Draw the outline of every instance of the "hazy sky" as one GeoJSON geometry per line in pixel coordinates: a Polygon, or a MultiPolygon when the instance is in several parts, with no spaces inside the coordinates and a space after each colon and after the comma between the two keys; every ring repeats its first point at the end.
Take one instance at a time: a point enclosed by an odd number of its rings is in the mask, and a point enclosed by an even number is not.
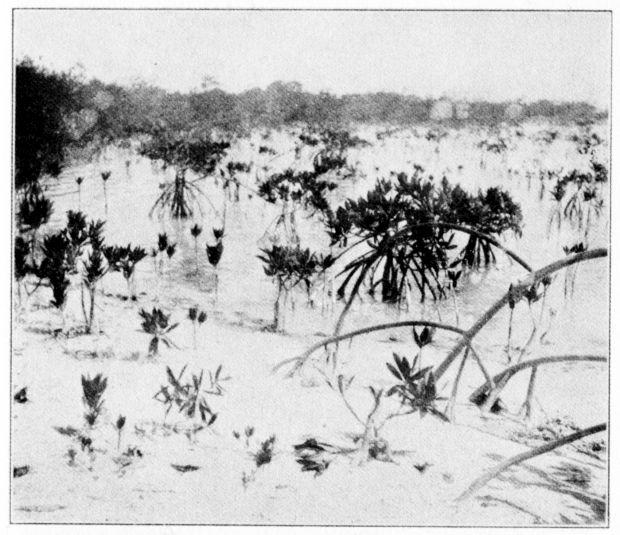
{"type": "Polygon", "coordinates": [[[168,89],[185,91],[199,86],[205,74],[214,77],[224,90],[239,91],[257,86],[264,87],[275,80],[298,81],[310,91],[328,90],[337,94],[383,90],[413,93],[422,96],[443,96],[500,99],[525,99],[586,100],[606,108],[609,99],[610,69],[610,14],[601,13],[515,13],[347,12],[63,11],[16,11],[15,16],[15,58],[27,55],[49,67],[64,70],[81,63],[87,76],[110,82],[126,83],[139,78],[168,89]]]}

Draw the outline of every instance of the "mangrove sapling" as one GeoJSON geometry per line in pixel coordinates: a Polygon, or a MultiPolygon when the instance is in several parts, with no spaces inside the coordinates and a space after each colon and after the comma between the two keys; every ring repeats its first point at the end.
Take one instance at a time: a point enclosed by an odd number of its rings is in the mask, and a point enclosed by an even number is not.
{"type": "Polygon", "coordinates": [[[202,424],[193,430],[197,431],[203,428],[203,426],[210,427],[216,420],[218,415],[212,411],[203,393],[212,393],[202,389],[202,385],[204,373],[201,369],[200,375],[192,374],[191,382],[182,383],[183,375],[187,367],[185,364],[177,378],[170,368],[166,366],[168,385],[162,385],[153,398],[162,403],[166,406],[166,410],[164,420],[173,407],[177,408],[178,412],[191,420],[196,417],[199,417],[202,424]]]}
{"type": "Polygon", "coordinates": [[[455,321],[457,328],[459,325],[459,311],[458,304],[456,296],[456,292],[458,284],[459,279],[462,274],[462,270],[455,271],[451,270],[447,270],[447,274],[449,281],[448,285],[452,298],[453,306],[455,314],[455,321]]]}
{"type": "Polygon", "coordinates": [[[19,235],[15,237],[13,258],[14,260],[14,267],[13,272],[16,283],[17,305],[17,309],[21,311],[22,301],[22,286],[27,275],[33,271],[33,267],[28,264],[28,258],[30,251],[30,249],[23,237],[19,235]]]}
{"type": "Polygon", "coordinates": [[[101,173],[101,177],[103,182],[104,197],[105,207],[105,212],[107,218],[108,211],[108,207],[107,186],[107,182],[111,176],[111,171],[105,171],[101,173]]]}
{"type": "Polygon", "coordinates": [[[239,181],[236,177],[237,173],[248,173],[251,169],[251,165],[243,162],[229,161],[226,166],[228,177],[224,181],[224,186],[225,194],[229,196],[231,195],[230,189],[230,185],[232,182],[235,186],[234,200],[237,202],[239,201],[239,181]]]}
{"type": "Polygon", "coordinates": [[[95,424],[103,408],[103,395],[107,387],[107,379],[102,374],[98,374],[93,378],[82,375],[81,381],[82,385],[83,396],[82,400],[87,410],[84,417],[88,425],[92,428],[95,424]]]}
{"type": "Polygon", "coordinates": [[[170,263],[176,251],[176,244],[169,244],[166,249],[166,253],[168,258],[169,263],[170,263]]]}
{"type": "Polygon", "coordinates": [[[197,307],[190,307],[188,313],[188,317],[192,323],[193,331],[193,348],[196,349],[196,333],[197,325],[202,325],[206,321],[207,317],[207,313],[198,309],[197,307]]]}
{"type": "Polygon", "coordinates": [[[202,232],[202,228],[198,224],[194,224],[190,229],[190,232],[194,240],[195,258],[196,270],[196,274],[198,271],[198,238],[202,232]]]}
{"type": "Polygon", "coordinates": [[[215,245],[210,245],[206,242],[206,252],[209,263],[213,266],[215,286],[215,300],[217,301],[218,296],[219,278],[217,268],[222,256],[224,247],[223,242],[224,228],[213,228],[212,231],[216,241],[215,245]]]}
{"type": "Polygon", "coordinates": [[[84,316],[86,333],[91,334],[94,317],[96,289],[97,284],[103,277],[107,273],[109,268],[104,261],[104,243],[102,235],[104,222],[100,221],[91,222],[88,228],[88,236],[90,247],[90,251],[83,263],[83,283],[88,291],[89,299],[89,309],[87,314],[84,301],[82,298],[82,308],[84,316]]]}
{"type": "Polygon", "coordinates": [[[420,369],[422,366],[422,356],[423,348],[427,345],[432,344],[435,328],[426,326],[423,328],[420,334],[417,333],[415,326],[412,327],[412,332],[415,344],[418,346],[419,350],[418,355],[420,369]]]}
{"type": "Polygon", "coordinates": [[[158,308],[154,307],[151,312],[140,309],[139,314],[142,319],[141,328],[147,334],[151,335],[151,339],[148,350],[148,356],[159,356],[159,345],[161,341],[167,347],[177,347],[170,339],[168,335],[173,330],[180,324],[177,323],[169,324],[170,315],[165,314],[158,308]]]}
{"type": "Polygon", "coordinates": [[[71,270],[71,266],[68,259],[69,253],[69,244],[66,236],[64,232],[60,231],[56,233],[46,236],[43,241],[42,248],[43,258],[37,272],[39,279],[47,279],[52,290],[53,297],[51,302],[53,306],[61,312],[63,327],[64,329],[64,309],[67,295],[67,291],[70,284],[68,276],[71,270]]]}
{"type": "Polygon", "coordinates": [[[212,174],[230,146],[226,141],[215,141],[211,139],[211,135],[196,131],[173,133],[157,127],[151,133],[150,139],[141,145],[140,154],[160,163],[163,170],[171,166],[175,172],[175,181],[163,185],[162,192],[151,209],[149,217],[157,210],[160,217],[168,210],[174,219],[185,219],[193,215],[195,208],[202,212],[202,208],[199,201],[200,196],[210,202],[198,185],[198,181],[212,174]],[[199,178],[192,180],[187,179],[187,171],[195,173],[199,178]]]}
{"type": "Polygon", "coordinates": [[[83,182],[84,178],[80,176],[79,176],[75,178],[77,179],[76,180],[78,195],[78,209],[81,210],[81,186],[83,182]]]}
{"type": "Polygon", "coordinates": [[[40,227],[46,224],[49,220],[53,211],[53,203],[41,193],[38,187],[31,187],[24,195],[20,201],[17,213],[17,220],[20,232],[30,234],[30,249],[31,261],[34,266],[36,262],[37,232],[40,227]]]}
{"type": "Polygon", "coordinates": [[[117,450],[120,451],[121,439],[122,430],[123,430],[126,421],[126,417],[121,415],[119,415],[115,425],[117,432],[118,436],[117,445],[117,450]]]}
{"type": "Polygon", "coordinates": [[[135,283],[135,269],[137,264],[147,256],[146,251],[142,248],[137,246],[133,247],[129,244],[123,247],[116,246],[104,247],[104,254],[111,270],[121,272],[127,284],[127,299],[134,301],[137,299],[135,283]]]}
{"type": "Polygon", "coordinates": [[[265,274],[275,279],[277,293],[274,305],[274,314],[273,329],[277,332],[284,329],[284,313],[290,292],[298,285],[303,282],[310,288],[312,279],[319,271],[324,260],[308,249],[302,249],[298,246],[294,247],[286,246],[281,247],[275,245],[270,249],[261,249],[262,254],[257,257],[265,264],[263,267],[265,274]]]}

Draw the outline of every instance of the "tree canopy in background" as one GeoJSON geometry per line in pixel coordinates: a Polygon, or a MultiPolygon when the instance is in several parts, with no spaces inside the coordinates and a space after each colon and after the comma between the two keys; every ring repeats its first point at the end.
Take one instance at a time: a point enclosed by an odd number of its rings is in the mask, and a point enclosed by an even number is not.
{"type": "Polygon", "coordinates": [[[22,187],[36,182],[42,174],[56,175],[60,173],[64,159],[64,150],[73,139],[68,118],[79,109],[78,85],[70,75],[53,73],[35,65],[29,60],[24,60],[16,66],[15,77],[15,187],[22,187]]]}
{"type": "MultiPolygon", "coordinates": [[[[331,127],[363,123],[408,126],[434,121],[433,108],[440,100],[386,92],[336,96],[328,92],[312,93],[304,91],[300,83],[276,81],[264,89],[255,88],[235,94],[216,88],[198,90],[187,93],[172,92],[140,82],[127,86],[104,83],[98,80],[83,81],[70,74],[51,72],[25,58],[17,64],[15,74],[15,185],[21,187],[36,182],[41,175],[57,175],[62,167],[67,147],[95,142],[100,145],[161,129],[179,132],[208,128],[231,134],[243,134],[256,127],[276,128],[303,123],[331,127]]],[[[585,102],[563,102],[537,101],[518,104],[520,119],[544,118],[559,123],[587,124],[604,118],[608,115],[585,102]]],[[[453,112],[441,120],[455,126],[476,123],[493,126],[510,119],[509,107],[516,107],[514,102],[471,101],[466,104],[467,114],[458,113],[456,105],[451,103],[453,112]]]]}

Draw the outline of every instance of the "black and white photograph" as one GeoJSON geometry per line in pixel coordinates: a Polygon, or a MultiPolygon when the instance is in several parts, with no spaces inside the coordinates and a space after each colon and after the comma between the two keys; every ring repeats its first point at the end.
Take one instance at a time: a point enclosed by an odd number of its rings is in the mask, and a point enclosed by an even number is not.
{"type": "Polygon", "coordinates": [[[7,272],[6,343],[7,509],[11,526],[40,524],[150,526],[467,527],[610,527],[610,452],[612,291],[612,4],[554,9],[482,9],[357,6],[327,9],[306,5],[146,5],[8,6],[11,49],[3,56],[11,132],[5,143],[7,272]]]}

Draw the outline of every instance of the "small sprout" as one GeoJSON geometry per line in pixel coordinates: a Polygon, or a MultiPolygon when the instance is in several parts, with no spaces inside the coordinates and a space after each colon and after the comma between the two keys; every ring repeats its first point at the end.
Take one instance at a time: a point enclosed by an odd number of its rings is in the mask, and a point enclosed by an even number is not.
{"type": "Polygon", "coordinates": [[[432,465],[427,462],[422,463],[424,464],[414,464],[414,466],[420,473],[424,473],[425,472],[427,468],[431,466],[432,465]]]}
{"type": "Polygon", "coordinates": [[[276,438],[274,434],[266,440],[261,443],[260,448],[253,456],[254,460],[256,464],[257,468],[272,461],[273,453],[273,449],[275,444],[276,438]]]}
{"type": "Polygon", "coordinates": [[[169,333],[178,326],[178,323],[170,325],[169,322],[170,315],[166,315],[159,308],[153,308],[150,313],[142,309],[138,312],[142,320],[141,327],[146,334],[150,334],[152,338],[149,344],[149,348],[148,352],[149,356],[154,356],[159,354],[159,341],[170,347],[174,345],[168,337],[169,333]]]}
{"type": "Polygon", "coordinates": [[[224,233],[224,229],[222,228],[213,228],[212,231],[214,236],[217,241],[221,241],[221,240],[223,237],[224,233]]]}
{"type": "Polygon", "coordinates": [[[79,175],[76,179],[76,182],[79,187],[83,182],[84,178],[80,176],[79,175]]]}
{"type": "Polygon", "coordinates": [[[92,451],[92,439],[88,437],[84,436],[80,436],[80,443],[82,451],[86,450],[90,452],[92,451]]]}
{"type": "Polygon", "coordinates": [[[170,260],[175,253],[176,251],[176,244],[169,244],[166,249],[166,254],[170,260]]]}
{"type": "Polygon", "coordinates": [[[188,318],[192,321],[193,333],[193,346],[196,350],[196,321],[201,326],[206,320],[207,316],[206,312],[200,310],[196,307],[190,307],[188,313],[188,318]]]}
{"type": "Polygon", "coordinates": [[[165,252],[168,247],[168,238],[166,233],[164,233],[158,235],[158,248],[159,252],[165,252]]]}
{"type": "Polygon", "coordinates": [[[240,437],[240,433],[237,431],[233,431],[233,433],[232,433],[234,438],[238,440],[240,437]]]}
{"type": "Polygon", "coordinates": [[[455,290],[456,290],[458,282],[459,279],[462,273],[462,270],[455,271],[449,270],[447,272],[450,282],[451,288],[455,290]]]}
{"type": "Polygon", "coordinates": [[[200,467],[194,465],[186,464],[188,465],[183,465],[171,464],[172,467],[176,470],[182,473],[197,471],[200,467]]]}
{"type": "Polygon", "coordinates": [[[434,328],[424,327],[419,335],[413,326],[413,334],[414,340],[417,346],[421,348],[432,343],[433,337],[435,330],[434,328]]]}
{"type": "Polygon", "coordinates": [[[77,454],[76,450],[73,448],[69,448],[67,452],[68,462],[69,466],[74,466],[77,454]]]}
{"type": "Polygon", "coordinates": [[[126,417],[125,416],[119,415],[119,416],[116,422],[116,428],[118,432],[119,437],[118,440],[119,450],[120,448],[120,439],[121,433],[126,421],[126,417]]]}
{"type": "Polygon", "coordinates": [[[30,469],[30,466],[26,465],[18,467],[13,467],[13,476],[14,478],[18,478],[23,476],[29,473],[30,469]]]}
{"type": "Polygon", "coordinates": [[[196,239],[201,234],[202,230],[202,228],[197,224],[196,224],[190,228],[190,232],[192,236],[196,239]]]}
{"type": "Polygon", "coordinates": [[[111,171],[105,171],[101,173],[101,177],[104,182],[107,182],[111,175],[111,171]]]}
{"type": "Polygon", "coordinates": [[[207,257],[210,264],[216,268],[219,263],[223,253],[223,241],[218,240],[216,244],[212,246],[208,244],[206,246],[207,257]]]}
{"type": "Polygon", "coordinates": [[[18,391],[14,396],[14,401],[21,404],[25,403],[28,401],[27,394],[27,387],[24,387],[18,391]]]}

